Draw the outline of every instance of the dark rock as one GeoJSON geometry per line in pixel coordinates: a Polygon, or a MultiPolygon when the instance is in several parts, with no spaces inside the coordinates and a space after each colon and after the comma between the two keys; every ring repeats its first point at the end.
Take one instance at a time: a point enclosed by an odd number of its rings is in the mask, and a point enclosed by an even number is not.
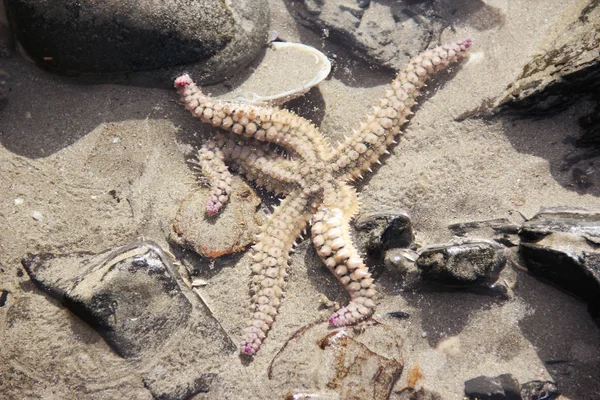
{"type": "Polygon", "coordinates": [[[344,0],[305,0],[295,7],[294,17],[306,26],[344,46],[356,56],[379,65],[396,69],[400,69],[411,57],[416,55],[426,48],[432,37],[441,30],[443,25],[427,16],[425,12],[415,5],[411,5],[404,2],[396,2],[392,5],[381,2],[368,2],[360,1],[352,2],[344,0]]]}
{"type": "Polygon", "coordinates": [[[229,202],[215,218],[207,218],[205,211],[207,192],[196,191],[192,192],[181,202],[172,226],[173,230],[169,238],[171,242],[194,251],[204,257],[214,258],[241,251],[254,242],[254,235],[258,233],[261,217],[255,210],[260,204],[260,199],[251,187],[246,184],[238,177],[233,177],[232,192],[229,202]]]}
{"type": "Polygon", "coordinates": [[[235,347],[216,321],[190,290],[180,284],[181,279],[167,255],[154,242],[142,242],[110,250],[100,254],[78,253],[63,255],[46,254],[28,255],[22,262],[33,282],[43,290],[59,300],[77,315],[96,329],[119,355],[129,360],[139,371],[145,384],[157,398],[166,399],[186,398],[196,393],[208,391],[216,373],[210,371],[221,359],[234,351],[235,347]]]}
{"type": "Polygon", "coordinates": [[[405,213],[377,213],[361,216],[355,220],[356,238],[359,247],[366,249],[369,254],[375,258],[382,259],[385,252],[390,249],[397,248],[406,248],[410,246],[414,239],[411,220],[405,213]]]}
{"type": "Polygon", "coordinates": [[[118,74],[163,69],[162,73],[149,75],[155,79],[164,80],[171,87],[172,77],[185,68],[177,66],[187,65],[186,70],[199,82],[203,84],[220,80],[248,64],[258,53],[266,41],[268,26],[268,10],[266,0],[232,0],[227,6],[224,1],[210,0],[187,0],[175,2],[157,2],[153,1],[127,2],[112,0],[97,2],[83,2],[76,0],[49,0],[42,2],[31,0],[6,0],[8,18],[19,42],[31,58],[44,68],[57,73],[69,75],[97,75],[118,74]]]}
{"type": "Polygon", "coordinates": [[[477,221],[458,223],[447,226],[456,236],[465,237],[470,235],[474,235],[480,237],[487,237],[507,247],[518,246],[518,236],[517,236],[520,226],[512,223],[505,218],[492,219],[494,220],[477,221]]]}
{"type": "Polygon", "coordinates": [[[558,388],[554,382],[546,381],[542,381],[537,380],[533,381],[527,382],[521,385],[521,396],[523,400],[551,400],[557,398],[561,394],[558,388]]]}
{"type": "MultiPolygon", "coordinates": [[[[600,54],[598,50],[600,43],[597,33],[600,29],[600,3],[596,0],[590,0],[587,5],[582,3],[578,18],[561,31],[554,29],[550,31],[553,36],[549,39],[550,44],[546,46],[526,65],[518,78],[511,83],[493,111],[513,110],[535,115],[553,115],[558,111],[565,109],[582,98],[600,92],[600,54]]],[[[599,143],[598,124],[592,123],[582,135],[579,144],[585,145],[599,143]]]]}
{"type": "Polygon", "coordinates": [[[4,307],[6,304],[8,299],[9,293],[9,292],[4,290],[0,290],[0,307],[4,307]]]}
{"type": "Polygon", "coordinates": [[[288,398],[303,398],[301,393],[314,393],[315,398],[332,399],[360,399],[385,400],[389,398],[392,388],[402,373],[403,363],[401,358],[402,340],[394,330],[383,324],[375,323],[361,325],[354,328],[331,331],[323,324],[296,332],[272,361],[268,369],[268,377],[275,383],[282,385],[282,392],[286,392],[288,388],[303,388],[300,393],[290,393],[288,398]]]}
{"type": "Polygon", "coordinates": [[[465,382],[465,394],[469,399],[484,400],[519,400],[521,399],[519,382],[510,374],[503,374],[497,377],[492,377],[480,376],[465,382]]]}
{"type": "Polygon", "coordinates": [[[474,241],[461,244],[452,244],[424,249],[416,261],[417,266],[420,270],[423,279],[442,283],[457,285],[468,285],[476,283],[489,283],[496,280],[498,272],[505,262],[505,258],[501,250],[493,242],[483,241],[474,241]]]}
{"type": "Polygon", "coordinates": [[[521,255],[530,272],[551,282],[568,291],[572,292],[585,300],[590,304],[593,315],[600,317],[600,213],[580,210],[572,210],[556,208],[542,210],[528,221],[523,224],[520,234],[521,242],[519,249],[521,255]]]}

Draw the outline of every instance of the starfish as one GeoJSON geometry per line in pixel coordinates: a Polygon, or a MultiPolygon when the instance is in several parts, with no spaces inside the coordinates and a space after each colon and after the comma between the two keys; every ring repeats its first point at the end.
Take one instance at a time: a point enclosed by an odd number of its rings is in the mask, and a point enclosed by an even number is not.
{"type": "Polygon", "coordinates": [[[220,132],[204,143],[198,154],[199,164],[212,189],[205,211],[210,216],[216,215],[229,200],[231,177],[228,164],[259,186],[285,197],[262,226],[251,252],[251,317],[241,339],[241,353],[250,356],[255,355],[276,317],[286,283],[289,255],[302,231],[310,224],[312,241],[322,261],[349,293],[350,303],[336,311],[329,319],[330,325],[335,327],[353,324],[370,316],[376,307],[376,292],[373,278],[351,240],[349,225],[358,208],[358,195],[350,183],[362,177],[395,142],[401,128],[412,114],[411,110],[427,81],[438,72],[463,59],[471,45],[470,39],[428,50],[411,60],[392,82],[385,95],[344,142],[333,148],[311,122],[284,109],[230,103],[215,99],[203,93],[187,74],[176,78],[175,86],[185,107],[199,120],[234,134],[220,132]]]}

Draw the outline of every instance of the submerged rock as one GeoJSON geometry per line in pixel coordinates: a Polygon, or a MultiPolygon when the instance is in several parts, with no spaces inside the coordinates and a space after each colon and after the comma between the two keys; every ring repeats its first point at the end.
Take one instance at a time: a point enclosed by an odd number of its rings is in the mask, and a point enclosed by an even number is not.
{"type": "Polygon", "coordinates": [[[33,282],[43,290],[60,301],[73,312],[96,329],[119,355],[129,360],[139,372],[145,384],[156,398],[167,399],[186,398],[196,393],[207,391],[216,375],[214,368],[222,358],[234,351],[235,347],[217,322],[189,289],[181,285],[181,281],[169,258],[158,245],[152,242],[141,242],[109,250],[99,254],[82,252],[63,255],[47,254],[28,255],[22,263],[33,282]]]}
{"type": "Polygon", "coordinates": [[[460,285],[469,285],[477,283],[490,283],[496,280],[498,272],[505,262],[505,257],[496,244],[486,241],[473,241],[460,244],[453,244],[427,248],[422,251],[416,263],[423,279],[447,284],[460,285]]]}
{"type": "Polygon", "coordinates": [[[433,25],[433,21],[423,13],[419,13],[418,6],[403,4],[388,5],[381,2],[355,2],[339,0],[318,1],[312,0],[305,0],[295,7],[294,17],[302,24],[339,43],[345,47],[356,56],[386,67],[399,69],[411,58],[427,47],[435,30],[441,29],[441,24],[433,25]]]}
{"type": "Polygon", "coordinates": [[[205,213],[206,197],[205,192],[195,191],[191,193],[181,202],[173,223],[173,231],[169,237],[170,241],[185,248],[189,248],[204,257],[215,258],[223,255],[241,251],[254,242],[254,235],[258,233],[260,218],[255,211],[260,204],[260,199],[252,189],[238,177],[234,177],[232,185],[232,191],[229,202],[216,218],[207,218],[205,213]]]}
{"type": "Polygon", "coordinates": [[[98,2],[84,2],[73,0],[10,0],[6,2],[8,16],[18,41],[32,59],[45,69],[57,73],[71,75],[95,75],[118,74],[163,69],[163,73],[153,75],[157,81],[172,82],[170,78],[183,70],[181,65],[201,83],[214,82],[234,73],[254,59],[266,41],[268,26],[268,8],[266,0],[234,0],[227,2],[212,0],[201,0],[177,2],[157,2],[153,1],[125,2],[114,0],[98,2]]]}
{"type": "Polygon", "coordinates": [[[546,279],[562,288],[575,294],[588,302],[595,317],[600,317],[600,213],[580,210],[554,208],[542,210],[532,218],[524,223],[520,232],[521,242],[519,250],[530,272],[539,277],[546,279]]]}
{"type": "Polygon", "coordinates": [[[401,358],[402,340],[392,329],[383,324],[375,323],[328,332],[325,324],[309,327],[294,334],[273,361],[268,370],[268,377],[288,387],[303,388],[302,392],[290,393],[287,398],[303,398],[301,393],[309,393],[319,399],[349,399],[384,400],[389,398],[392,388],[402,373],[403,363],[401,358]]]}
{"type": "Polygon", "coordinates": [[[496,377],[492,377],[480,376],[465,382],[465,394],[469,399],[478,400],[521,400],[520,389],[519,382],[510,374],[503,374],[496,377]]]}

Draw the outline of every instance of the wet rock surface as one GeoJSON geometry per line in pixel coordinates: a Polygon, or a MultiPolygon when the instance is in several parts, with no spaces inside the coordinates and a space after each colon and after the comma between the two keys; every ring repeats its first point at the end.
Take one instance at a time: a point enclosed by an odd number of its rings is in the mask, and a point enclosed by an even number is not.
{"type": "Polygon", "coordinates": [[[118,354],[130,361],[139,372],[145,384],[158,399],[179,399],[186,398],[196,393],[208,391],[213,380],[217,374],[214,367],[222,357],[231,353],[235,348],[218,323],[187,288],[181,285],[179,276],[168,257],[159,246],[152,242],[141,242],[110,250],[101,254],[77,253],[62,255],[47,254],[28,255],[22,262],[33,282],[43,290],[64,304],[73,312],[97,330],[118,354]],[[202,364],[210,358],[210,364],[202,364]]]}
{"type": "Polygon", "coordinates": [[[325,324],[310,326],[297,332],[288,341],[270,365],[268,375],[270,379],[275,379],[279,382],[284,382],[291,387],[302,388],[302,392],[308,392],[319,398],[327,399],[334,398],[349,399],[354,398],[380,400],[388,399],[392,388],[402,372],[403,362],[401,358],[402,340],[390,327],[379,323],[366,323],[353,328],[327,332],[325,324]],[[303,353],[305,361],[290,362],[286,357],[289,351],[297,356],[303,353]]]}
{"type": "Polygon", "coordinates": [[[180,205],[173,223],[173,230],[169,238],[171,242],[194,251],[204,257],[215,258],[224,255],[242,251],[248,246],[254,242],[254,236],[258,231],[259,224],[261,220],[261,213],[257,214],[256,209],[261,203],[260,199],[252,189],[238,177],[233,177],[232,192],[229,202],[216,217],[206,217],[205,209],[207,194],[196,190],[186,196],[180,205]]]}
{"type": "Polygon", "coordinates": [[[505,264],[505,258],[498,246],[489,241],[474,241],[460,244],[454,244],[432,247],[422,250],[416,264],[419,269],[424,280],[457,285],[469,285],[477,283],[490,283],[496,280],[499,269],[505,264]]]}
{"type": "Polygon", "coordinates": [[[521,400],[520,389],[519,382],[510,374],[503,374],[496,377],[492,377],[480,376],[465,382],[465,394],[469,399],[478,400],[521,400]]]}
{"type": "Polygon", "coordinates": [[[566,290],[571,292],[587,301],[591,308],[592,313],[596,318],[600,318],[600,253],[598,249],[600,245],[600,213],[580,210],[556,209],[545,209],[523,224],[520,234],[521,240],[519,251],[529,271],[535,275],[551,282],[566,290]]]}
{"type": "Polygon", "coordinates": [[[338,0],[329,1],[305,0],[295,7],[293,15],[299,22],[336,42],[342,44],[356,56],[383,66],[399,69],[409,58],[417,54],[426,47],[434,33],[441,29],[441,25],[421,13],[419,5],[396,4],[392,6],[385,3],[375,2],[357,2],[338,0]]]}
{"type": "Polygon", "coordinates": [[[221,1],[205,0],[159,3],[152,1],[125,3],[119,1],[97,2],[83,2],[72,0],[51,0],[43,2],[28,0],[8,0],[6,4],[8,18],[19,42],[36,63],[46,69],[57,73],[71,75],[95,75],[118,74],[160,69],[164,72],[150,75],[139,75],[143,79],[168,82],[181,69],[180,65],[189,65],[186,70],[194,75],[196,81],[204,83],[217,81],[245,66],[254,58],[265,43],[268,27],[268,10],[266,1],[237,0],[226,3],[221,1]]]}

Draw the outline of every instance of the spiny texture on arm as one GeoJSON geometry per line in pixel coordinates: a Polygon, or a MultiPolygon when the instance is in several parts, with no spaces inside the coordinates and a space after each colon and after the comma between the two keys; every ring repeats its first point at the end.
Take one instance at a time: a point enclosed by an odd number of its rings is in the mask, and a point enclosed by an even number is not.
{"type": "Polygon", "coordinates": [[[198,163],[211,188],[211,192],[205,208],[206,212],[209,216],[213,216],[217,214],[228,201],[231,190],[231,182],[232,176],[224,162],[225,157],[221,148],[215,146],[213,141],[209,141],[202,146],[198,153],[198,163]]]}
{"type": "Polygon", "coordinates": [[[350,303],[333,314],[329,319],[329,323],[334,326],[342,326],[355,323],[369,316],[374,311],[376,294],[374,281],[353,244],[350,236],[349,223],[358,208],[358,201],[357,196],[353,188],[342,183],[336,185],[330,193],[326,193],[323,205],[319,208],[312,221],[311,233],[313,242],[319,255],[327,267],[350,294],[350,303]]]}
{"type": "Polygon", "coordinates": [[[296,115],[290,111],[271,108],[236,104],[220,101],[204,94],[191,79],[188,74],[178,77],[175,81],[175,86],[178,91],[185,106],[196,117],[205,122],[243,137],[277,144],[297,154],[307,161],[314,161],[329,156],[332,150],[315,126],[309,121],[296,115]]]}
{"type": "Polygon", "coordinates": [[[366,117],[355,132],[337,148],[331,161],[338,174],[343,181],[359,178],[386,152],[388,147],[395,142],[395,136],[399,133],[402,126],[406,121],[425,83],[438,72],[463,59],[471,45],[471,39],[437,47],[427,51],[414,58],[410,62],[395,78],[385,95],[366,117]]]}
{"type": "Polygon", "coordinates": [[[285,285],[287,264],[295,239],[305,227],[312,214],[307,208],[308,200],[299,190],[291,193],[275,210],[272,215],[261,228],[256,244],[252,248],[251,258],[252,262],[251,270],[252,274],[251,289],[253,314],[246,328],[241,343],[241,352],[246,355],[254,355],[261,345],[276,316],[285,285]]]}
{"type": "Polygon", "coordinates": [[[270,148],[270,144],[253,141],[244,138],[234,137],[218,132],[214,137],[208,140],[204,146],[218,153],[222,153],[226,162],[259,186],[264,187],[268,190],[279,195],[284,195],[297,186],[300,180],[299,170],[299,163],[282,157],[270,148]]]}

